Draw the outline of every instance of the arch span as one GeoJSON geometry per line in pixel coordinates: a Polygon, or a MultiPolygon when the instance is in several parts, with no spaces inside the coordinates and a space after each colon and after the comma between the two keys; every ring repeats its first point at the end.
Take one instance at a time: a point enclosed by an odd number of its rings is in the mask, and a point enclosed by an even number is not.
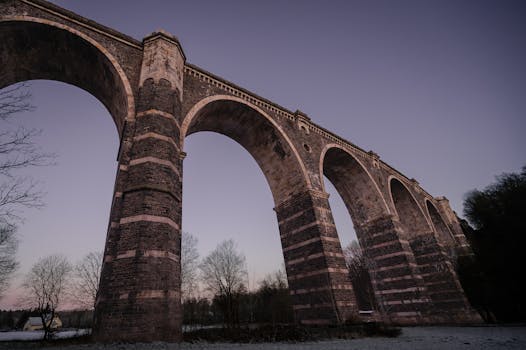
{"type": "MultiPolygon", "coordinates": [[[[324,147],[320,155],[319,163],[320,179],[324,175],[333,185],[342,199],[352,220],[360,246],[362,257],[374,244],[370,232],[372,224],[375,220],[386,217],[389,212],[389,208],[376,183],[367,169],[358,159],[345,149],[336,144],[329,144],[324,147]]],[[[357,267],[351,263],[349,277],[353,287],[358,307],[363,310],[371,310],[378,308],[374,287],[378,282],[372,274],[369,267],[357,267]]],[[[326,188],[323,180],[322,182],[322,188],[326,188]]]]}
{"type": "Polygon", "coordinates": [[[389,182],[389,192],[391,195],[392,202],[398,216],[400,222],[408,239],[415,238],[423,233],[427,233],[432,230],[431,226],[427,220],[422,210],[414,197],[407,187],[399,180],[395,177],[390,177],[389,182]]]}
{"type": "Polygon", "coordinates": [[[126,75],[114,57],[100,44],[86,35],[66,25],[43,19],[24,16],[3,17],[0,21],[0,56],[3,64],[0,68],[0,88],[22,81],[41,79],[55,80],[71,84],[85,90],[100,100],[110,113],[120,134],[126,119],[134,119],[134,101],[132,89],[126,75]]]}
{"type": "Polygon", "coordinates": [[[290,140],[279,126],[266,113],[256,106],[250,104],[243,100],[236,97],[224,95],[218,95],[206,98],[195,104],[187,114],[181,126],[181,143],[187,135],[203,131],[208,131],[220,133],[234,140],[247,150],[254,158],[262,170],[271,189],[276,206],[283,202],[295,194],[310,188],[310,183],[305,168],[297,151],[290,140]]]}
{"type": "Polygon", "coordinates": [[[436,231],[439,242],[445,246],[455,246],[455,241],[451,232],[447,225],[445,223],[434,204],[430,200],[426,199],[426,208],[435,230],[436,231]]]}
{"type": "Polygon", "coordinates": [[[329,144],[322,150],[320,158],[320,179],[324,174],[335,187],[342,198],[353,220],[354,226],[361,226],[379,217],[389,213],[389,208],[376,183],[370,174],[360,161],[346,150],[335,144],[329,144]]]}

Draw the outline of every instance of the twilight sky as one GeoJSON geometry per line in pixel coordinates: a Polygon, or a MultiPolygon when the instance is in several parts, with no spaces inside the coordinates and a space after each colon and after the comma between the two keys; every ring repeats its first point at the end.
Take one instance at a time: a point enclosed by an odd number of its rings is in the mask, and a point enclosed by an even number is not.
{"type": "MultiPolygon", "coordinates": [[[[431,195],[448,197],[454,210],[461,215],[463,194],[474,188],[483,188],[502,172],[518,171],[526,162],[526,2],[505,0],[377,1],[278,1],[214,0],[178,1],[59,1],[55,4],[139,39],[162,27],[180,39],[188,61],[292,110],[301,109],[317,123],[367,150],[372,149],[385,161],[408,176],[416,179],[431,195]]],[[[36,81],[31,84],[36,112],[18,116],[19,124],[43,129],[38,141],[45,151],[58,153],[58,165],[30,171],[47,193],[45,209],[25,211],[26,220],[19,228],[21,242],[18,254],[21,266],[8,296],[0,301],[0,308],[15,308],[17,288],[23,275],[39,257],[62,252],[74,262],[90,251],[103,250],[116,167],[117,133],[109,114],[103,105],[85,91],[58,82],[36,81]]],[[[183,229],[199,238],[200,254],[204,256],[224,239],[233,238],[246,257],[252,284],[284,263],[270,190],[257,164],[245,150],[225,136],[211,133],[199,133],[189,137],[185,144],[183,204],[183,229]]],[[[351,220],[335,190],[327,185],[339,234],[344,246],[354,237],[351,220]]]]}

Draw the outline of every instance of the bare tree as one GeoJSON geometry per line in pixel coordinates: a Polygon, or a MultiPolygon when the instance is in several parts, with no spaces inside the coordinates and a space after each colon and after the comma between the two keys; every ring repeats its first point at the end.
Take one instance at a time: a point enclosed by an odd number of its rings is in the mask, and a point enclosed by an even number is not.
{"type": "Polygon", "coordinates": [[[217,299],[223,311],[227,325],[230,326],[237,324],[239,320],[238,313],[238,296],[245,291],[248,276],[245,256],[236,250],[235,244],[233,240],[228,240],[221,243],[205,258],[199,266],[202,273],[202,280],[207,290],[211,292],[217,299]]]}
{"type": "Polygon", "coordinates": [[[30,93],[27,84],[21,83],[0,90],[0,296],[7,287],[11,276],[18,266],[16,261],[17,241],[15,236],[16,224],[22,220],[18,211],[22,208],[39,208],[43,206],[42,198],[43,194],[39,189],[36,182],[29,177],[19,175],[18,170],[25,168],[51,164],[55,156],[51,154],[41,153],[39,147],[34,144],[33,139],[41,133],[36,129],[28,129],[14,124],[11,117],[17,113],[31,111],[33,107],[30,102],[30,93]]]}
{"type": "Polygon", "coordinates": [[[8,286],[10,279],[18,266],[18,262],[16,260],[16,254],[18,242],[15,236],[15,226],[4,225],[0,227],[0,299],[8,286]]]}
{"type": "Polygon", "coordinates": [[[82,307],[90,309],[95,307],[95,301],[98,290],[103,256],[103,252],[90,252],[80,261],[74,266],[73,271],[74,276],[72,288],[72,294],[75,303],[82,307]]]}
{"type": "Polygon", "coordinates": [[[65,297],[69,277],[72,270],[71,265],[65,257],[60,255],[52,255],[41,259],[34,265],[27,275],[23,286],[27,294],[26,299],[27,304],[39,313],[45,333],[43,339],[49,339],[52,333],[52,326],[56,311],[65,297]]]}
{"type": "MultiPolygon", "coordinates": [[[[349,269],[350,276],[355,292],[361,289],[361,287],[356,287],[352,276],[364,276],[363,272],[367,272],[368,276],[365,279],[367,287],[365,289],[367,293],[362,293],[362,299],[369,300],[370,304],[366,305],[378,310],[382,321],[387,323],[392,322],[390,318],[391,306],[388,302],[383,293],[374,293],[374,288],[380,288],[383,286],[379,285],[382,279],[379,275],[378,266],[374,258],[368,255],[359,245],[357,241],[352,241],[343,251],[346,262],[349,269]],[[373,288],[373,282],[377,284],[373,288]]],[[[364,283],[364,279],[362,279],[362,286],[364,283]]],[[[358,300],[360,296],[356,295],[358,300]]]]}
{"type": "Polygon", "coordinates": [[[373,310],[376,306],[374,292],[372,285],[371,276],[372,271],[374,271],[374,261],[366,256],[359,245],[358,242],[353,240],[344,250],[344,255],[347,266],[349,270],[349,276],[351,280],[359,308],[362,310],[373,310]]]}
{"type": "Polygon", "coordinates": [[[42,153],[39,148],[34,142],[34,138],[40,134],[40,129],[28,129],[14,124],[12,120],[13,115],[20,112],[32,111],[33,107],[30,102],[30,95],[27,84],[17,84],[0,90],[0,140],[0,224],[6,224],[13,225],[20,220],[19,211],[20,207],[31,208],[38,208],[43,205],[42,198],[43,193],[39,190],[36,182],[29,177],[20,176],[17,171],[21,169],[36,166],[48,165],[53,163],[55,155],[42,153]]]}
{"type": "Polygon", "coordinates": [[[193,235],[187,232],[183,232],[182,236],[181,249],[181,296],[183,301],[196,296],[196,292],[198,291],[198,277],[199,255],[197,248],[198,239],[193,235]]]}

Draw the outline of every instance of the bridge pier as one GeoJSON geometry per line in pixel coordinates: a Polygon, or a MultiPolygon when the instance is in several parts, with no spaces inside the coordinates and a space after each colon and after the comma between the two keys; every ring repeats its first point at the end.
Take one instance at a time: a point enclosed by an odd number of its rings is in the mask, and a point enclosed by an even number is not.
{"type": "Polygon", "coordinates": [[[165,48],[177,52],[177,45],[172,37],[158,33],[144,39],[145,49],[136,115],[135,120],[127,123],[121,141],[120,161],[115,190],[115,196],[108,233],[100,286],[96,302],[93,334],[97,341],[181,341],[182,314],[180,296],[180,278],[182,163],[183,158],[178,137],[181,111],[180,92],[169,79],[170,75],[164,71],[169,65],[164,63],[164,57],[156,55],[156,51],[165,48]]]}
{"type": "Polygon", "coordinates": [[[369,264],[369,269],[377,303],[381,316],[386,322],[404,325],[450,323],[477,323],[481,321],[480,317],[471,307],[465,296],[450,259],[445,250],[439,243],[432,232],[418,234],[413,238],[406,240],[403,227],[390,214],[366,223],[356,230],[369,264]]]}
{"type": "Polygon", "coordinates": [[[432,232],[428,232],[410,240],[410,245],[414,255],[432,305],[429,311],[428,320],[429,323],[478,323],[482,321],[481,317],[472,308],[467,300],[450,258],[443,246],[438,241],[432,232]]]}
{"type": "Polygon", "coordinates": [[[380,315],[387,322],[393,322],[399,324],[416,324],[425,322],[427,311],[431,307],[424,283],[419,271],[409,243],[401,238],[401,228],[391,215],[384,215],[361,225],[356,228],[358,237],[368,262],[368,267],[380,315]]]}
{"type": "Polygon", "coordinates": [[[347,269],[326,193],[313,190],[309,190],[295,195],[275,208],[277,215],[290,292],[292,297],[296,322],[303,324],[337,324],[357,319],[358,311],[347,269]]]}

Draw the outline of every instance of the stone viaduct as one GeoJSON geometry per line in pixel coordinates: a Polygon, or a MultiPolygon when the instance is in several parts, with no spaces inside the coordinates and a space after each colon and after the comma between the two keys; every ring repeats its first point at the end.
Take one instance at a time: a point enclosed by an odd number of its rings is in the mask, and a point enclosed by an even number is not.
{"type": "Polygon", "coordinates": [[[414,179],[408,178],[382,161],[374,152],[364,150],[316,124],[300,111],[293,112],[188,63],[177,38],[164,32],[156,32],[139,41],[42,0],[0,0],[0,88],[30,79],[47,79],[65,82],[86,90],[103,103],[113,118],[120,137],[119,162],[95,313],[94,334],[98,340],[156,341],[177,341],[181,339],[180,262],[183,159],[185,136],[202,131],[213,131],[234,139],[254,157],[265,176],[273,196],[296,321],[303,324],[336,324],[360,318],[323,182],[324,175],[332,182],[343,199],[352,218],[360,244],[372,262],[370,271],[380,319],[397,324],[448,323],[476,322],[480,320],[467,301],[453,267],[454,254],[470,254],[470,249],[446,198],[430,196],[414,179]]]}

